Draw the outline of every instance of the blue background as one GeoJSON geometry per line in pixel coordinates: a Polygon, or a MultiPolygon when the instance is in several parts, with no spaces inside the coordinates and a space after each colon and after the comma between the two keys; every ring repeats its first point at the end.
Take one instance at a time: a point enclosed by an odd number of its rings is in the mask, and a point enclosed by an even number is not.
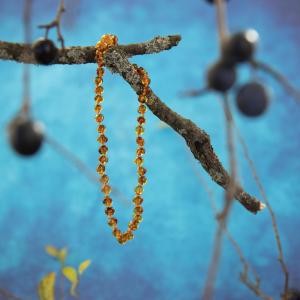
{"type": "MultiPolygon", "coordinates": [[[[0,132],[0,287],[4,287],[23,299],[36,299],[36,285],[46,273],[58,269],[57,263],[44,253],[44,245],[51,244],[69,249],[68,263],[75,266],[88,257],[93,263],[83,276],[80,285],[81,299],[122,299],[191,300],[200,298],[210,258],[216,225],[206,192],[195,173],[195,166],[214,191],[219,205],[223,202],[223,191],[207,177],[201,167],[191,156],[182,138],[169,129],[161,126],[158,119],[148,111],[146,129],[146,164],[149,181],[145,188],[144,221],[133,241],[121,247],[114,239],[104,217],[99,186],[91,182],[47,143],[38,155],[30,159],[19,158],[8,146],[5,127],[20,107],[22,96],[22,65],[12,62],[0,62],[0,99],[1,105],[0,132]]],[[[195,0],[186,1],[178,0],[74,1],[68,0],[63,22],[63,32],[67,45],[94,45],[104,32],[118,35],[120,44],[144,41],[159,35],[182,34],[182,42],[170,51],[130,59],[146,68],[152,80],[151,87],[172,109],[191,119],[210,134],[214,148],[224,164],[228,167],[223,114],[217,95],[211,94],[203,98],[183,99],[178,97],[178,92],[191,88],[200,88],[204,83],[205,68],[217,58],[218,52],[214,8],[203,1],[195,0]]],[[[272,103],[267,113],[259,119],[251,120],[238,115],[232,98],[233,110],[247,143],[277,217],[290,276],[291,286],[300,288],[299,187],[299,164],[300,106],[279,85],[267,76],[259,75],[272,91],[272,103]]],[[[77,66],[32,67],[32,96],[34,117],[45,124],[47,133],[76,154],[94,171],[97,161],[96,128],[93,109],[93,82],[96,66],[90,64],[77,66]]],[[[257,57],[283,72],[295,86],[300,86],[299,70],[300,66],[300,4],[298,0],[231,0],[229,6],[230,29],[237,30],[252,27],[258,31],[261,39],[257,57]]],[[[112,183],[128,200],[115,197],[118,218],[124,228],[131,216],[131,199],[136,178],[134,164],[134,128],[137,102],[135,93],[120,77],[107,72],[105,78],[105,115],[110,147],[108,168],[112,183]]],[[[265,211],[255,216],[236,203],[232,212],[229,227],[247,258],[257,270],[261,277],[263,289],[278,299],[283,285],[283,277],[277,259],[277,252],[269,214],[265,211]]],[[[256,298],[238,279],[242,267],[231,245],[225,240],[214,299],[252,299],[256,298]]],[[[22,13],[23,1],[0,0],[0,39],[15,42],[23,41],[22,13]]],[[[33,9],[34,39],[43,35],[36,25],[50,21],[55,13],[57,1],[35,1],[33,9]]],[[[260,196],[243,155],[239,155],[239,178],[249,193],[260,196]]],[[[251,72],[244,66],[239,72],[239,84],[251,79],[251,72]]],[[[50,36],[55,39],[55,31],[50,36]]]]}

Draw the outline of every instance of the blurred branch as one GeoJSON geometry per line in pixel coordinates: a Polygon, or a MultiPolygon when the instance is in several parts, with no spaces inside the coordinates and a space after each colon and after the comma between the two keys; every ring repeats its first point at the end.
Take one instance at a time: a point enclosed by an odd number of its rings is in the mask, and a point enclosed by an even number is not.
{"type": "Polygon", "coordinates": [[[9,300],[20,300],[22,299],[18,298],[3,288],[0,288],[0,296],[1,296],[5,297],[2,299],[9,300]]]}
{"type": "Polygon", "coordinates": [[[47,40],[49,31],[52,28],[56,28],[58,41],[60,41],[62,48],[64,48],[64,40],[63,36],[61,32],[61,19],[62,15],[65,11],[65,9],[64,0],[60,0],[55,19],[49,23],[37,26],[40,28],[45,29],[45,37],[47,40]]]}
{"type": "Polygon", "coordinates": [[[208,87],[204,87],[200,89],[192,89],[184,91],[179,93],[179,97],[183,98],[186,97],[196,97],[203,96],[210,92],[210,89],[208,87]]]}
{"type": "Polygon", "coordinates": [[[281,241],[278,227],[275,214],[272,208],[265,191],[257,172],[255,165],[253,161],[250,156],[248,148],[245,141],[242,136],[236,124],[234,123],[238,139],[241,145],[246,159],[249,165],[253,176],[260,192],[266,204],[266,206],[270,214],[277,247],[278,251],[278,260],[280,264],[282,271],[284,275],[284,292],[282,298],[284,300],[286,300],[288,297],[289,275],[287,267],[285,263],[281,241]]]}
{"type": "MultiPolygon", "coordinates": [[[[201,164],[215,182],[227,190],[231,183],[230,177],[222,165],[214,151],[210,141],[209,135],[190,120],[183,117],[172,110],[155,95],[153,91],[149,88],[149,98],[147,104],[153,114],[173,128],[177,133],[183,137],[194,156],[201,164]]],[[[174,36],[157,37],[148,42],[114,47],[107,51],[104,58],[104,63],[113,73],[117,73],[121,75],[138,94],[142,86],[139,75],[133,65],[128,60],[129,56],[156,53],[170,48],[177,45],[181,38],[177,35],[174,36]]],[[[74,47],[69,49],[60,50],[59,63],[82,63],[95,62],[95,47],[74,47]]],[[[248,210],[253,213],[256,213],[265,207],[259,200],[245,192],[240,186],[236,186],[234,197],[248,210]]],[[[2,58],[19,61],[35,63],[30,46],[26,46],[18,44],[9,44],[20,49],[27,47],[27,52],[23,54],[17,51],[12,54],[9,53],[10,46],[3,51],[3,44],[7,42],[0,42],[0,59],[2,58]]]]}
{"type": "Polygon", "coordinates": [[[295,88],[289,81],[286,77],[269,65],[265,63],[258,61],[253,61],[255,60],[251,61],[251,65],[256,69],[259,69],[267,73],[271,76],[276,80],[277,80],[279,84],[281,84],[288,94],[289,94],[297,100],[300,101],[300,91],[295,88]]]}

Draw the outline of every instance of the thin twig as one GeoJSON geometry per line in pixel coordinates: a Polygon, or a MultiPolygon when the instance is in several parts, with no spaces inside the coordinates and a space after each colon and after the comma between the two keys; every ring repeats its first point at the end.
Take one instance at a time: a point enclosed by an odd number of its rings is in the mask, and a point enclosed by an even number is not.
{"type": "MultiPolygon", "coordinates": [[[[27,113],[29,112],[31,103],[30,90],[30,66],[27,64],[23,66],[23,98],[22,109],[21,107],[22,112],[27,113]]],[[[31,42],[31,18],[32,4],[32,0],[25,0],[24,5],[23,21],[24,31],[24,40],[26,44],[30,44],[31,42]]]]}
{"type": "Polygon", "coordinates": [[[224,205],[222,211],[218,216],[218,224],[217,231],[215,235],[213,253],[209,267],[206,283],[204,288],[203,297],[204,300],[208,300],[212,299],[212,296],[216,279],[219,261],[222,248],[222,241],[224,230],[226,226],[229,215],[230,210],[233,202],[236,184],[236,177],[237,169],[235,157],[235,152],[233,131],[233,127],[229,104],[228,99],[228,95],[224,93],[224,100],[223,98],[224,107],[224,111],[226,120],[227,145],[229,154],[230,164],[231,180],[225,194],[225,198],[224,205]]]}
{"type": "Polygon", "coordinates": [[[215,0],[216,9],[217,17],[218,33],[220,45],[220,51],[222,48],[222,46],[228,34],[227,18],[226,13],[226,4],[224,0],[215,0]]]}
{"type": "MultiPolygon", "coordinates": [[[[84,161],[83,161],[76,155],[65,147],[55,139],[47,134],[46,138],[46,142],[58,153],[74,165],[88,180],[94,184],[95,183],[99,183],[99,180],[95,173],[86,165],[84,161]]],[[[113,187],[112,192],[115,196],[121,200],[124,204],[128,205],[129,202],[117,188],[113,187]]]]}
{"type": "Polygon", "coordinates": [[[297,100],[300,101],[300,91],[295,88],[284,75],[279,72],[269,65],[260,61],[251,61],[251,64],[254,68],[259,69],[267,73],[273,77],[279,84],[281,84],[288,94],[289,94],[297,100]]]}
{"type": "MultiPolygon", "coordinates": [[[[154,115],[174,129],[177,133],[183,137],[194,156],[201,164],[215,182],[225,189],[229,187],[230,177],[219,160],[212,146],[209,135],[190,120],[183,117],[172,110],[153,93],[152,89],[149,89],[148,100],[147,105],[154,115]]],[[[105,66],[109,68],[111,72],[120,74],[138,94],[142,87],[139,75],[133,65],[128,61],[128,57],[135,55],[139,55],[159,52],[170,48],[177,45],[180,40],[180,36],[157,37],[145,43],[134,44],[114,47],[107,51],[104,57],[105,66]]],[[[86,63],[95,61],[95,47],[85,48],[80,47],[75,49],[71,48],[59,51],[61,55],[58,62],[61,63],[86,63]]],[[[263,209],[263,205],[259,200],[245,192],[239,185],[235,191],[235,197],[246,209],[255,214],[263,209]]],[[[25,61],[25,58],[33,63],[35,60],[31,58],[32,49],[24,55],[18,51],[13,54],[8,49],[15,47],[24,50],[24,46],[10,43],[9,47],[3,51],[3,44],[7,44],[7,42],[0,42],[0,58],[4,57],[11,60],[25,61]]]]}
{"type": "Polygon", "coordinates": [[[49,23],[40,25],[37,27],[40,28],[45,29],[45,36],[46,40],[48,38],[48,34],[50,29],[55,27],[57,31],[57,36],[58,40],[61,44],[61,45],[64,50],[64,40],[63,36],[61,32],[61,21],[62,15],[65,11],[65,9],[64,0],[60,0],[55,19],[49,23]]]}
{"type": "Polygon", "coordinates": [[[205,87],[201,89],[193,89],[185,91],[179,93],[179,97],[183,98],[188,97],[198,97],[203,96],[210,92],[210,89],[207,87],[205,87]]]}
{"type": "Polygon", "coordinates": [[[237,134],[237,137],[242,147],[244,155],[250,167],[253,176],[266,205],[271,217],[273,230],[274,232],[277,247],[278,251],[278,259],[282,270],[284,275],[284,292],[282,296],[283,300],[286,300],[287,298],[289,283],[289,275],[287,267],[284,258],[282,246],[278,227],[275,214],[269,201],[261,181],[259,177],[254,163],[250,156],[248,148],[245,141],[242,136],[235,122],[233,121],[234,126],[237,134]]]}
{"type": "Polygon", "coordinates": [[[6,298],[4,299],[13,300],[21,300],[21,299],[15,296],[8,291],[3,288],[0,288],[0,295],[4,296],[6,298]]]}

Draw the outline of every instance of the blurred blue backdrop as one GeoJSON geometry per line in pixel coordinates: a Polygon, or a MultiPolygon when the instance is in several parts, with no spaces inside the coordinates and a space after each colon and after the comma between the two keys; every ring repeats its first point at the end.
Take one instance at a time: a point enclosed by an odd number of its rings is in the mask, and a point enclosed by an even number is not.
{"type": "MultiPolygon", "coordinates": [[[[144,220],[134,240],[121,247],[112,236],[105,219],[98,185],[92,183],[70,163],[46,143],[38,156],[28,159],[17,157],[7,143],[6,126],[19,108],[22,97],[22,65],[12,62],[0,62],[0,101],[2,105],[0,121],[0,234],[0,287],[6,288],[22,299],[37,299],[36,288],[38,282],[46,273],[58,269],[57,263],[44,253],[45,245],[67,246],[70,252],[68,263],[75,266],[88,257],[93,263],[80,282],[81,299],[122,299],[191,300],[200,298],[210,258],[216,226],[206,193],[195,174],[194,167],[198,168],[214,191],[219,205],[223,203],[223,191],[206,176],[200,166],[191,156],[182,138],[169,129],[161,127],[158,119],[148,111],[146,129],[146,166],[148,170],[148,183],[145,189],[144,220]]],[[[182,34],[182,41],[177,48],[159,54],[136,57],[130,59],[146,68],[152,80],[151,87],[171,108],[194,121],[211,135],[213,146],[224,164],[228,167],[223,114],[217,95],[212,94],[202,98],[180,99],[177,92],[204,85],[204,69],[218,56],[214,7],[198,0],[185,1],[179,0],[70,1],[66,2],[67,10],[63,20],[63,29],[66,45],[94,45],[103,33],[115,33],[122,44],[147,40],[157,35],[182,34]]],[[[250,147],[250,151],[277,216],[292,286],[300,288],[299,228],[300,164],[299,156],[300,114],[299,103],[287,95],[278,84],[261,73],[261,78],[272,89],[272,104],[266,115],[254,121],[241,117],[233,106],[239,126],[250,147]]],[[[32,95],[34,116],[45,124],[47,133],[76,154],[94,171],[97,161],[96,128],[93,109],[93,82],[96,66],[90,64],[77,66],[32,67],[32,95]]],[[[253,27],[260,33],[258,57],[283,72],[295,86],[300,86],[299,70],[300,66],[300,5],[299,0],[231,0],[229,6],[230,29],[235,30],[253,27]]],[[[108,171],[112,182],[128,200],[114,198],[118,217],[124,227],[131,216],[130,202],[136,178],[133,162],[135,143],[134,129],[137,102],[135,93],[120,77],[107,72],[105,78],[105,115],[110,147],[108,171]]],[[[283,277],[277,259],[277,252],[268,211],[253,216],[237,203],[232,211],[229,228],[247,257],[261,276],[263,290],[279,299],[283,284],[283,277]]],[[[225,240],[214,299],[256,299],[254,295],[239,282],[240,262],[230,244],[225,240]]],[[[0,40],[19,42],[23,40],[22,14],[23,1],[0,0],[0,40]]],[[[34,1],[33,9],[34,39],[43,35],[35,26],[53,19],[58,1],[34,1]]],[[[239,155],[240,179],[249,193],[259,196],[245,159],[239,155]]],[[[247,68],[241,68],[239,83],[245,82],[252,76],[247,68]]]]}

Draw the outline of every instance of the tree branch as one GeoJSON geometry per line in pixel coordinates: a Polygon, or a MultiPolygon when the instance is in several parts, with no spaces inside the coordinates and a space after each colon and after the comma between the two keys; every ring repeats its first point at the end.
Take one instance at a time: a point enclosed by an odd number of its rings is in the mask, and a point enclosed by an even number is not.
{"type": "MultiPolygon", "coordinates": [[[[230,185],[230,177],[220,162],[211,145],[210,138],[206,132],[196,126],[191,120],[184,118],[172,110],[158,98],[150,88],[149,96],[149,100],[147,104],[153,114],[173,128],[177,133],[183,137],[194,156],[201,164],[215,182],[227,190],[230,185]]],[[[177,35],[174,36],[157,37],[148,42],[114,47],[109,50],[105,55],[105,64],[112,72],[120,74],[130,85],[138,93],[142,87],[140,80],[135,68],[128,60],[129,56],[156,53],[169,49],[179,43],[181,37],[177,35]]],[[[61,64],[74,64],[95,63],[95,46],[90,47],[73,47],[60,50],[56,63],[61,64]]],[[[27,63],[36,63],[30,45],[16,44],[4,42],[0,42],[0,59],[11,60],[27,63]]],[[[237,186],[234,193],[236,199],[248,210],[254,214],[266,207],[259,200],[245,192],[240,186],[237,186]]]]}

